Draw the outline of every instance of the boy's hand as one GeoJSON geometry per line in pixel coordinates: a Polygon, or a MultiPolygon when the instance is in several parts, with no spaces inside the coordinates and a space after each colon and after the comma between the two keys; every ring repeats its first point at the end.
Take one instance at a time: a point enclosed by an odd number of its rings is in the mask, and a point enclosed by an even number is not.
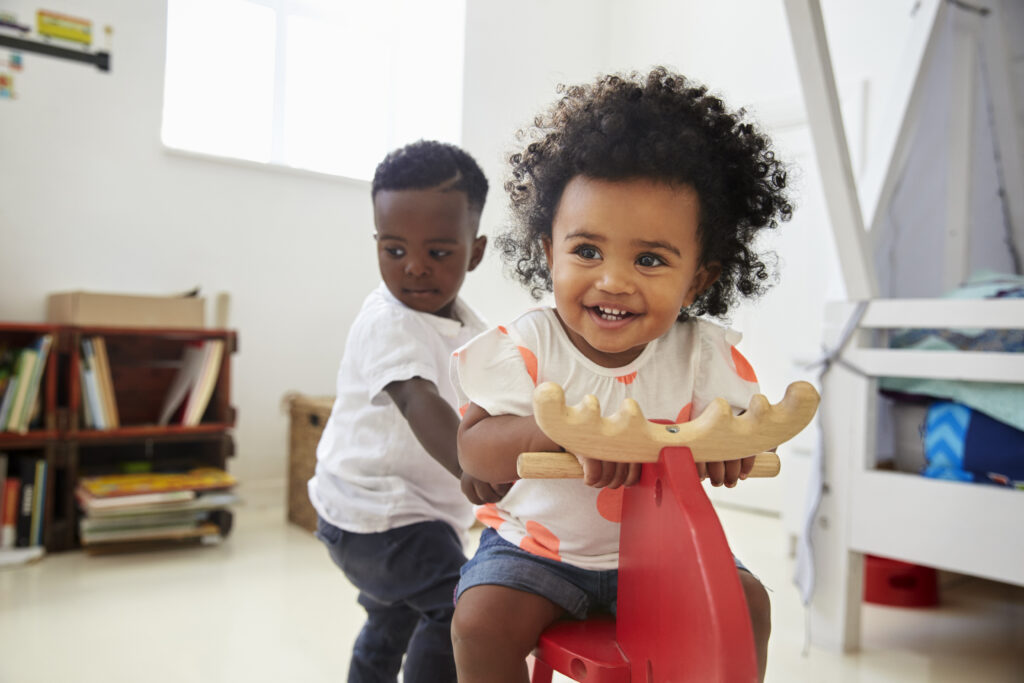
{"type": "Polygon", "coordinates": [[[509,483],[493,485],[489,483],[475,478],[470,475],[463,472],[461,476],[461,487],[462,491],[469,501],[476,505],[480,505],[499,501],[508,491],[513,484],[509,483]]]}
{"type": "Polygon", "coordinates": [[[576,455],[583,469],[584,483],[595,488],[617,488],[621,486],[629,486],[634,484],[639,480],[641,469],[641,463],[623,463],[599,460],[576,455]]]}
{"type": "Polygon", "coordinates": [[[708,478],[713,486],[719,486],[724,485],[729,488],[734,487],[739,480],[746,479],[753,467],[755,456],[749,456],[741,459],[722,462],[696,462],[697,471],[701,481],[708,478]]]}

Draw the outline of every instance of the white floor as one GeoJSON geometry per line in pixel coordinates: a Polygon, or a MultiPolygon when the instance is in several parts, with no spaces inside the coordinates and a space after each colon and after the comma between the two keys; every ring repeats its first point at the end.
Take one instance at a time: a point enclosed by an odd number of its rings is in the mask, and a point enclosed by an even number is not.
{"type": "MultiPolygon", "coordinates": [[[[362,621],[354,593],[314,537],[284,521],[284,485],[242,488],[246,504],[238,510],[234,533],[219,547],[93,558],[78,552],[51,555],[32,565],[0,570],[0,683],[74,681],[78,683],[163,682],[336,682],[345,680],[349,648],[362,621]]],[[[813,649],[803,657],[804,615],[790,577],[792,564],[786,554],[786,540],[777,519],[724,509],[720,513],[735,551],[773,590],[773,633],[767,680],[779,683],[797,681],[859,683],[890,681],[923,682],[1019,683],[1024,680],[1024,589],[957,576],[942,586],[943,607],[926,611],[868,606],[864,620],[864,650],[857,655],[841,655],[813,649]]]]}

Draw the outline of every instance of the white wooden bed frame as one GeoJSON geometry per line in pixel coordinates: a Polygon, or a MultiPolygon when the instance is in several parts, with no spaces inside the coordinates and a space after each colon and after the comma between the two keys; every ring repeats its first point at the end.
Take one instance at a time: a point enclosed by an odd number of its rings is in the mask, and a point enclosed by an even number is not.
{"type": "MultiPolygon", "coordinates": [[[[875,469],[879,402],[877,378],[886,376],[954,379],[1024,384],[1024,354],[985,352],[940,352],[878,348],[876,331],[894,328],[973,328],[1024,329],[1024,300],[879,299],[869,246],[877,231],[866,230],[843,128],[818,0],[786,0],[786,8],[813,136],[849,300],[828,306],[825,345],[833,349],[859,302],[867,302],[858,326],[823,379],[821,418],[824,452],[824,491],[812,533],[816,582],[809,607],[811,643],[831,649],[854,650],[859,647],[864,554],[873,554],[1024,586],[1024,539],[1018,527],[1024,518],[1024,492],[930,479],[920,476],[875,469]]],[[[954,110],[950,136],[951,159],[965,159],[963,164],[951,163],[945,271],[949,284],[960,283],[966,274],[970,182],[969,150],[973,97],[960,97],[954,110]]],[[[955,69],[953,92],[973,92],[975,48],[986,49],[991,75],[1008,62],[998,17],[999,3],[992,3],[996,16],[972,26],[970,17],[954,17],[957,62],[966,65],[955,69]]],[[[882,215],[904,164],[920,89],[919,64],[904,70],[906,100],[888,132],[893,151],[880,177],[874,216],[882,215]]],[[[1024,226],[1022,154],[1012,115],[1006,120],[1006,104],[997,102],[996,135],[1003,150],[1011,216],[1018,231],[1024,226]]],[[[941,0],[920,3],[930,25],[910,51],[926,64],[938,29],[954,9],[941,0]]],[[[1024,244],[1024,235],[1016,235],[1017,244],[1024,244]]]]}

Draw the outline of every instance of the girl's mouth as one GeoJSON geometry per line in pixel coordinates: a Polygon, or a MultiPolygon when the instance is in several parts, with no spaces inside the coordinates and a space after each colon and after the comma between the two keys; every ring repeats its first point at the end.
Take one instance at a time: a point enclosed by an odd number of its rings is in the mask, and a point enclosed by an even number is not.
{"type": "Polygon", "coordinates": [[[619,308],[597,305],[597,306],[588,307],[592,314],[604,321],[611,323],[615,323],[624,321],[635,316],[634,313],[619,308]]]}

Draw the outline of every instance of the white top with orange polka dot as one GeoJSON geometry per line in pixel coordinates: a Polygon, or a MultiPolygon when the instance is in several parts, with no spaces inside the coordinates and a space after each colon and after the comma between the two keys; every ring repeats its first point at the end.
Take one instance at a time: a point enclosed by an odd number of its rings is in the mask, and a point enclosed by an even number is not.
{"type": "MultiPolygon", "coordinates": [[[[665,335],[651,342],[631,364],[618,368],[603,368],[584,356],[570,341],[551,308],[535,308],[511,323],[485,332],[454,353],[452,372],[462,411],[470,401],[492,414],[532,415],[532,391],[537,384],[551,380],[563,386],[567,405],[578,404],[587,393],[597,396],[604,416],[616,412],[625,398],[635,398],[647,418],[681,422],[699,414],[715,397],[724,397],[737,411],[746,407],[751,396],[759,391],[756,378],[747,360],[735,349],[741,334],[702,319],[675,324],[665,335]]],[[[519,480],[499,503],[476,507],[477,518],[512,543],[535,554],[591,570],[617,569],[622,489],[597,489],[584,485],[581,480],[519,480]]]]}

